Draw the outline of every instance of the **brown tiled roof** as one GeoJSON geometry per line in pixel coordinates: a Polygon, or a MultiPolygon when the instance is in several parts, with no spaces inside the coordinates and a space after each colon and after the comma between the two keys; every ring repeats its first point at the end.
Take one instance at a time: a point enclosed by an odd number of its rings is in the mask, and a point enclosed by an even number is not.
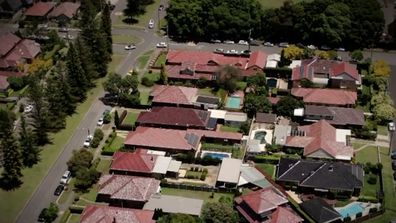
{"type": "Polygon", "coordinates": [[[80,219],[80,223],[155,223],[155,220],[153,220],[154,211],[125,208],[106,206],[102,205],[98,205],[88,204],[84,209],[83,213],[81,215],[80,219]]]}
{"type": "Polygon", "coordinates": [[[207,111],[199,110],[190,108],[176,107],[155,107],[150,111],[140,113],[137,119],[139,125],[149,124],[169,126],[175,126],[197,128],[205,128],[208,124],[209,119],[211,114],[207,111]]]}
{"type": "Polygon", "coordinates": [[[321,150],[325,152],[329,155],[335,158],[338,157],[353,157],[353,148],[349,146],[344,145],[344,143],[338,142],[336,140],[336,129],[332,126],[325,120],[320,120],[319,122],[309,125],[302,126],[298,127],[299,130],[304,132],[306,136],[288,136],[286,140],[286,146],[301,148],[304,148],[304,156],[308,156],[316,151],[321,150]]]}
{"type": "Polygon", "coordinates": [[[160,181],[153,178],[141,177],[122,175],[105,175],[100,178],[99,183],[99,189],[98,194],[109,195],[111,200],[112,199],[122,200],[139,201],[147,202],[149,198],[159,190],[160,181]]]}
{"type": "Polygon", "coordinates": [[[76,15],[78,8],[79,10],[80,4],[79,2],[74,3],[72,2],[64,2],[62,3],[61,3],[57,6],[54,9],[49,15],[49,17],[57,17],[61,15],[65,15],[67,17],[71,19],[72,18],[76,15]]]}
{"type": "Polygon", "coordinates": [[[199,143],[200,137],[194,134],[188,133],[184,130],[163,129],[159,128],[146,127],[142,127],[138,126],[135,131],[129,133],[125,139],[124,144],[139,147],[145,147],[166,149],[187,151],[191,150],[195,150],[199,143]]]}
{"type": "Polygon", "coordinates": [[[118,151],[113,155],[110,170],[117,170],[134,172],[145,173],[151,173],[154,167],[156,159],[157,159],[157,155],[149,154],[142,152],[147,150],[141,150],[143,151],[135,152],[122,152],[118,151]]]}
{"type": "Polygon", "coordinates": [[[269,223],[296,223],[303,222],[304,220],[292,210],[292,209],[280,206],[279,206],[275,212],[273,213],[272,214],[269,223]]]}
{"type": "Polygon", "coordinates": [[[2,62],[0,63],[0,67],[5,68],[12,66],[17,66],[19,62],[20,63],[22,59],[33,59],[39,54],[41,50],[40,48],[40,44],[32,40],[26,39],[24,39],[17,44],[6,56],[2,58],[2,62]]]}
{"type": "Polygon", "coordinates": [[[303,98],[304,103],[323,104],[344,106],[349,105],[355,105],[357,98],[357,92],[345,90],[335,89],[310,88],[292,88],[291,93],[294,96],[298,97],[303,98]]]}
{"type": "Polygon", "coordinates": [[[336,107],[319,106],[313,105],[306,105],[305,107],[304,116],[311,115],[319,116],[323,117],[327,116],[332,118],[326,119],[326,121],[333,125],[358,125],[363,126],[365,122],[364,117],[364,112],[361,110],[352,108],[336,107]]]}
{"type": "Polygon", "coordinates": [[[257,214],[259,215],[266,212],[276,209],[279,206],[287,203],[288,202],[287,198],[273,187],[269,185],[269,187],[254,191],[236,198],[235,200],[238,205],[244,203],[253,211],[257,214]]]}
{"type": "Polygon", "coordinates": [[[255,122],[262,123],[275,123],[276,119],[276,114],[264,113],[257,113],[256,116],[255,122]]]}
{"type": "Polygon", "coordinates": [[[8,32],[0,36],[0,57],[2,57],[6,55],[21,39],[17,36],[13,34],[8,32]]]}
{"type": "Polygon", "coordinates": [[[150,94],[153,98],[153,102],[163,103],[176,104],[183,104],[188,105],[192,104],[194,99],[198,93],[198,89],[194,88],[179,86],[156,85],[150,94]]]}
{"type": "Polygon", "coordinates": [[[25,15],[28,16],[36,16],[40,17],[45,16],[55,7],[56,3],[52,2],[38,2],[26,10],[25,15]]]}

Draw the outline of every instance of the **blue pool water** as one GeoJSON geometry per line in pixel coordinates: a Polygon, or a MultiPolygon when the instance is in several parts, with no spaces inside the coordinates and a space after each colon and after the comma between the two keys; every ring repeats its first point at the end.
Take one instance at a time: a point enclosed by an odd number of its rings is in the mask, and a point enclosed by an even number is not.
{"type": "Polygon", "coordinates": [[[240,108],[240,104],[241,100],[239,97],[228,97],[227,100],[226,107],[235,109],[239,109],[240,108]]]}
{"type": "Polygon", "coordinates": [[[363,212],[364,208],[358,203],[352,203],[348,205],[338,210],[338,211],[342,216],[344,218],[348,216],[354,216],[358,213],[363,212]]]}
{"type": "Polygon", "coordinates": [[[266,143],[265,138],[265,137],[267,133],[264,131],[257,131],[254,136],[254,139],[259,140],[260,140],[260,144],[262,144],[266,143]]]}
{"type": "Polygon", "coordinates": [[[222,160],[224,158],[230,158],[230,155],[229,154],[213,153],[208,152],[204,153],[203,157],[209,156],[213,158],[216,158],[222,160]]]}

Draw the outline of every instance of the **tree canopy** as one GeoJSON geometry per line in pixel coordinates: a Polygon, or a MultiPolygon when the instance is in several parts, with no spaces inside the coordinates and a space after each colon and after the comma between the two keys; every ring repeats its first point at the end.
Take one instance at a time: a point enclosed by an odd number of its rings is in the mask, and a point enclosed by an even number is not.
{"type": "Polygon", "coordinates": [[[203,207],[201,217],[204,222],[217,223],[221,223],[225,222],[230,223],[236,223],[238,220],[238,216],[230,204],[226,203],[214,202],[207,202],[203,207]]]}
{"type": "Polygon", "coordinates": [[[284,115],[282,116],[292,117],[293,115],[294,109],[303,107],[303,102],[291,96],[284,96],[286,97],[282,97],[278,102],[276,106],[276,110],[278,115],[284,115]]]}

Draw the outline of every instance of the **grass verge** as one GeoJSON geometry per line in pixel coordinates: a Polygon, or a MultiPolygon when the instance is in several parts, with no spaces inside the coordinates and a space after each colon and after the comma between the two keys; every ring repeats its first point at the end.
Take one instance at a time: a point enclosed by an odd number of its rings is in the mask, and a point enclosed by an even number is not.
{"type": "Polygon", "coordinates": [[[151,55],[151,54],[155,51],[151,50],[146,52],[145,53],[137,58],[137,65],[138,69],[142,70],[143,69],[145,68],[147,64],[149,59],[150,59],[151,55]]]}
{"type": "Polygon", "coordinates": [[[135,36],[131,35],[114,35],[112,36],[113,40],[113,43],[120,44],[130,44],[132,43],[137,44],[141,42],[143,40],[135,36]]]}

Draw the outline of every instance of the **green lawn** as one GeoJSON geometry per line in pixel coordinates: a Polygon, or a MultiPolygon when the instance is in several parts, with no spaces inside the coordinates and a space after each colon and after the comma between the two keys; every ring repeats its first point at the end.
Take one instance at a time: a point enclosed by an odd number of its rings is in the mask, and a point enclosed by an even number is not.
{"type": "Polygon", "coordinates": [[[101,160],[98,165],[96,169],[98,169],[96,170],[102,173],[108,173],[110,168],[110,165],[112,160],[110,159],[101,159],[101,160]]]}
{"type": "Polygon", "coordinates": [[[113,43],[120,44],[130,44],[132,43],[137,44],[141,42],[143,40],[138,37],[131,35],[112,35],[113,41],[113,43]]]}
{"type": "Polygon", "coordinates": [[[115,54],[114,53],[112,57],[112,61],[109,65],[109,68],[108,69],[110,73],[112,73],[116,72],[118,65],[125,59],[126,55],[115,54]]]}
{"type": "Polygon", "coordinates": [[[64,204],[67,200],[72,192],[72,191],[74,187],[75,178],[72,178],[69,183],[68,188],[67,190],[64,190],[62,194],[61,195],[61,196],[58,201],[59,204],[64,204]]]}
{"type": "Polygon", "coordinates": [[[127,115],[124,120],[123,123],[130,124],[134,125],[136,121],[139,114],[140,113],[132,112],[128,112],[127,115]]]}
{"type": "Polygon", "coordinates": [[[357,162],[365,164],[365,163],[370,162],[374,164],[378,162],[377,155],[377,148],[374,146],[369,146],[361,150],[356,153],[356,160],[357,162]]]}
{"type": "Polygon", "coordinates": [[[146,105],[149,104],[149,96],[152,88],[146,87],[142,85],[139,85],[140,98],[140,102],[142,105],[146,105]]]}
{"type": "Polygon", "coordinates": [[[87,193],[84,193],[80,195],[80,199],[76,202],[77,205],[84,206],[88,204],[93,203],[95,202],[98,191],[98,184],[96,184],[92,186],[87,193]],[[88,202],[89,201],[91,202],[88,202]]]}
{"type": "Polygon", "coordinates": [[[255,166],[259,169],[263,171],[268,174],[268,175],[273,176],[275,175],[274,170],[275,172],[275,165],[262,163],[256,163],[255,166]]]}
{"type": "MultiPolygon", "coordinates": [[[[364,187],[362,188],[361,195],[364,196],[376,197],[377,192],[380,188],[379,187],[379,182],[377,181],[377,183],[375,184],[369,184],[368,181],[369,177],[375,175],[370,174],[366,174],[364,177],[364,187]]],[[[379,180],[379,177],[376,179],[379,180]]]]}
{"type": "Polygon", "coordinates": [[[187,171],[186,175],[187,176],[185,177],[190,176],[199,177],[197,178],[201,177],[202,173],[203,172],[193,171],[189,171],[191,170],[187,171]]]}
{"type": "Polygon", "coordinates": [[[220,128],[221,131],[228,132],[239,132],[240,128],[239,127],[235,127],[231,126],[222,125],[220,128]]]}
{"type": "Polygon", "coordinates": [[[382,135],[388,135],[388,130],[387,126],[377,125],[377,134],[382,135]]]}
{"type": "Polygon", "coordinates": [[[161,53],[157,59],[154,64],[154,66],[159,67],[162,65],[164,65],[166,61],[166,55],[167,57],[166,53],[161,53]]]}
{"type": "Polygon", "coordinates": [[[244,90],[247,86],[247,82],[242,81],[238,81],[237,84],[237,88],[241,90],[244,90]]]}
{"type": "MultiPolygon", "coordinates": [[[[31,168],[27,168],[22,170],[24,176],[22,179],[23,183],[20,188],[12,191],[6,191],[0,190],[0,200],[6,200],[9,202],[0,202],[0,213],[2,213],[1,222],[7,223],[10,222],[14,222],[18,214],[47,173],[59,156],[62,150],[89,109],[93,101],[102,89],[102,83],[105,78],[101,78],[96,81],[96,87],[87,93],[87,98],[83,103],[79,104],[74,115],[66,119],[66,128],[54,134],[49,134],[52,143],[47,145],[42,148],[41,157],[41,162],[31,168]]],[[[122,61],[114,59],[112,63],[122,61]]]]}
{"type": "Polygon", "coordinates": [[[206,87],[208,88],[203,88],[198,90],[198,94],[200,95],[213,96],[217,96],[215,91],[214,93],[212,88],[210,88],[206,87]]]}
{"type": "Polygon", "coordinates": [[[137,65],[138,69],[143,69],[147,66],[148,60],[149,60],[151,55],[151,54],[155,51],[151,50],[146,52],[145,53],[137,58],[137,65]]]}
{"type": "Polygon", "coordinates": [[[145,72],[143,76],[144,77],[146,77],[154,82],[157,82],[160,78],[160,73],[156,72],[153,73],[145,72]]]}
{"type": "Polygon", "coordinates": [[[124,141],[124,138],[117,136],[116,137],[111,144],[102,151],[111,152],[115,152],[119,150],[123,145],[124,141]]]}
{"type": "Polygon", "coordinates": [[[364,143],[358,142],[352,142],[352,146],[354,149],[358,149],[367,144],[364,143]]]}
{"type": "Polygon", "coordinates": [[[201,199],[205,201],[203,202],[218,202],[219,199],[223,196],[230,197],[233,201],[234,195],[235,194],[227,193],[214,193],[214,197],[212,198],[210,197],[212,193],[213,192],[200,191],[171,188],[161,187],[161,194],[168,195],[180,196],[190,198],[201,199]]]}
{"type": "Polygon", "coordinates": [[[80,219],[80,215],[78,214],[71,214],[69,219],[68,222],[69,223],[79,223],[80,219]]]}

